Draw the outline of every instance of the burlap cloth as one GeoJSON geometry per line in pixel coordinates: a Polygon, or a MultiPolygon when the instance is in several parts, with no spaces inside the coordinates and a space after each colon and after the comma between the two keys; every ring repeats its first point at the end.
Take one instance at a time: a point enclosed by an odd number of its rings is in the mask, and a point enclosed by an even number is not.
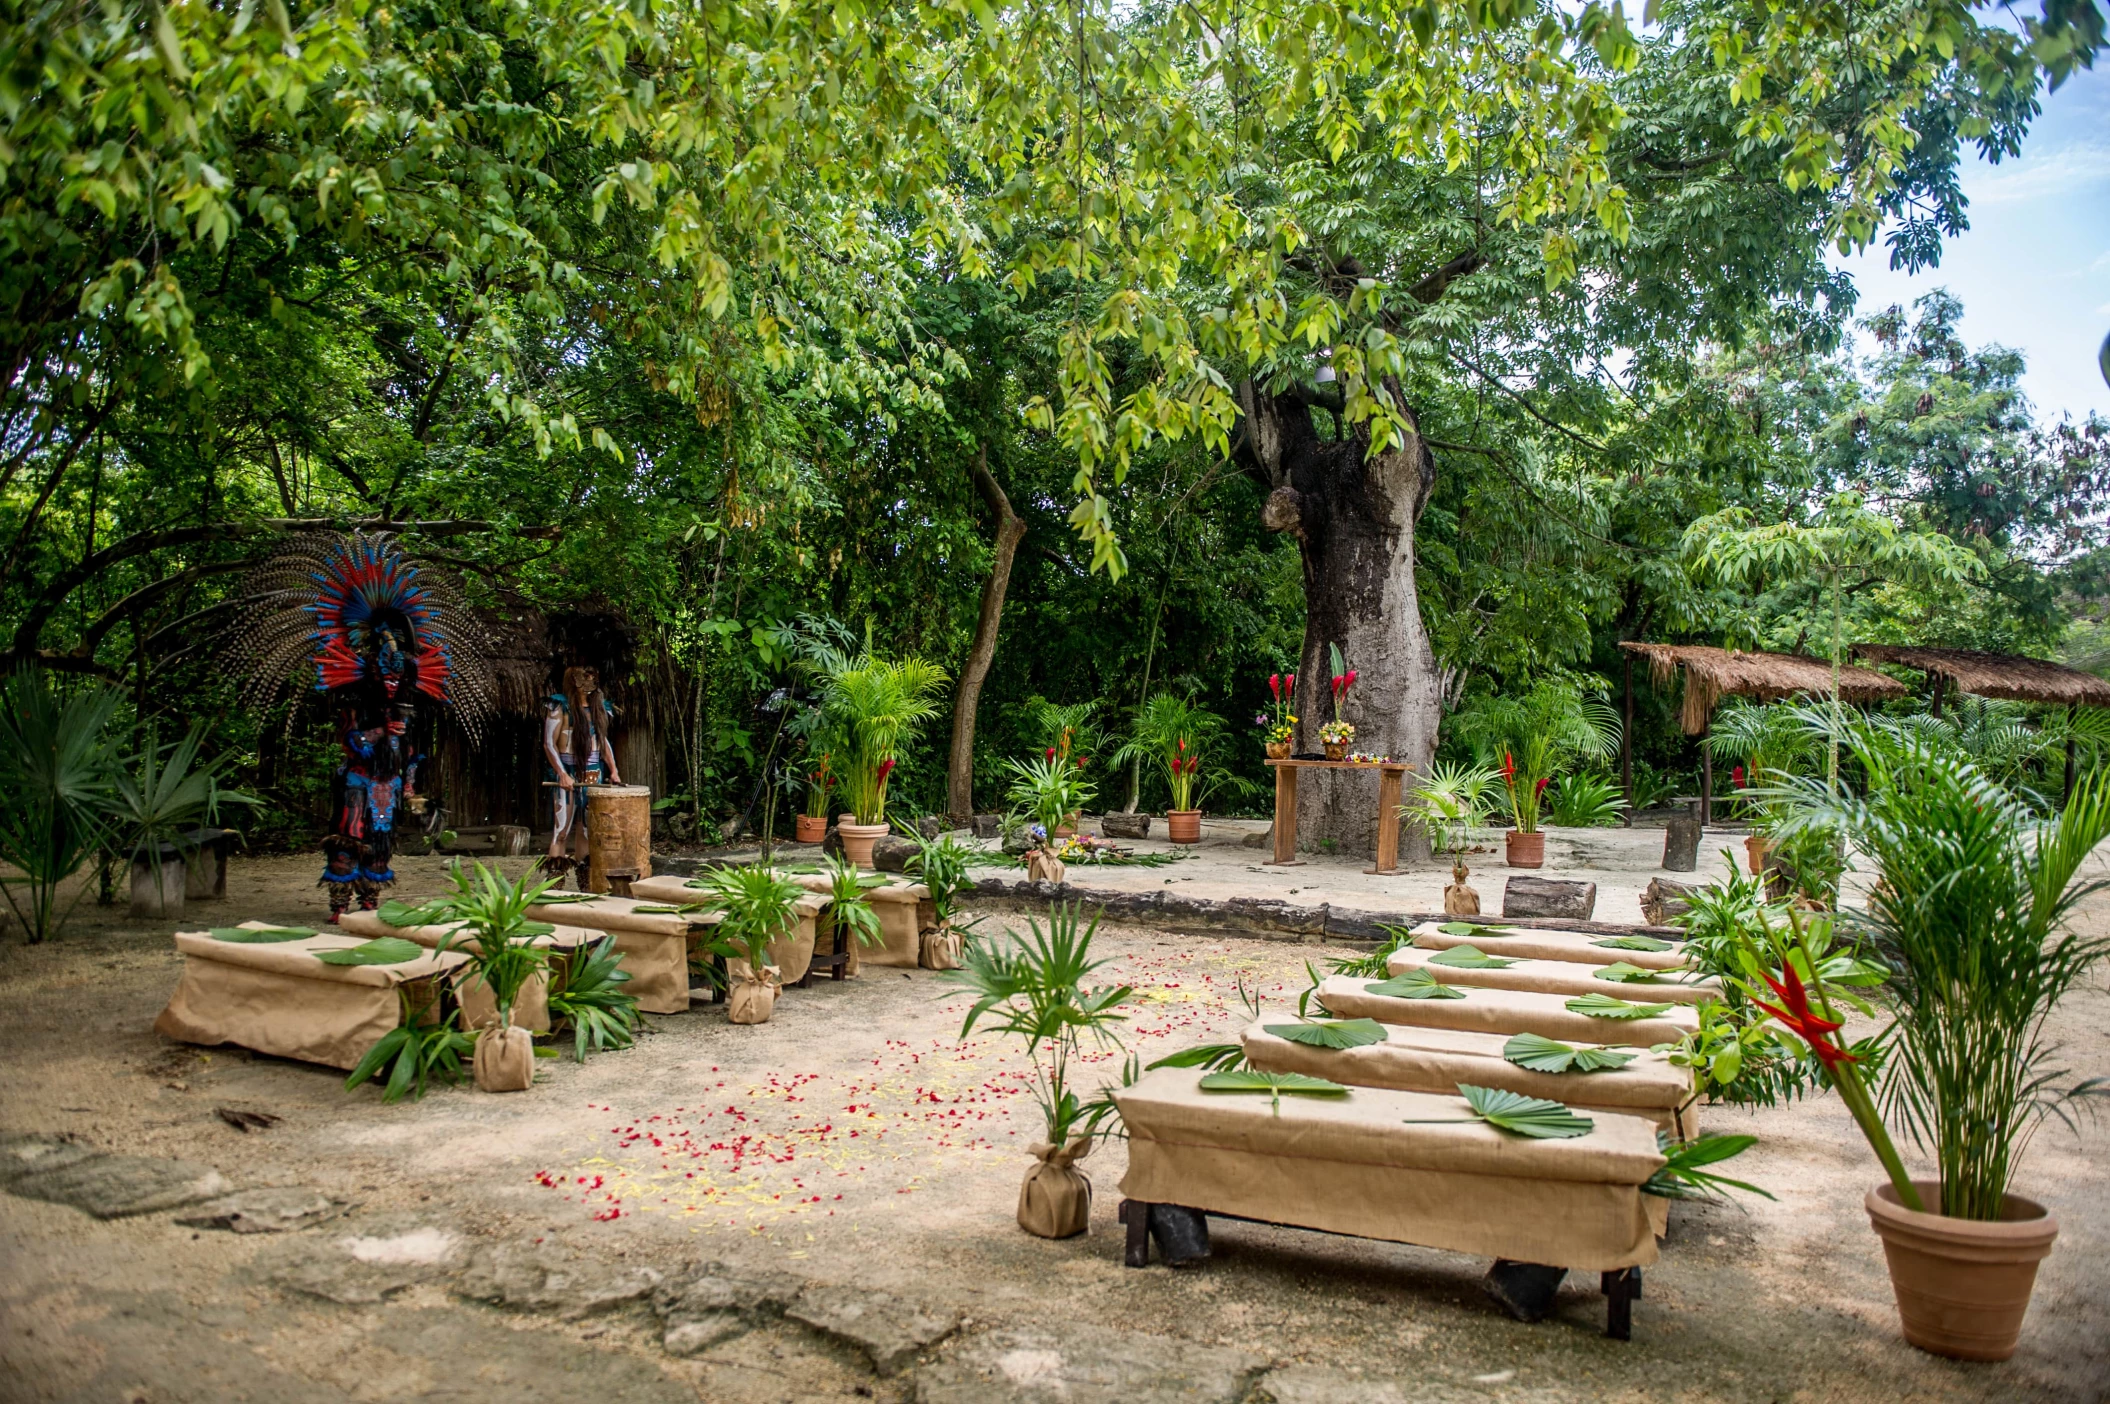
{"type": "MultiPolygon", "coordinates": [[[[882,944],[857,947],[857,960],[852,964],[914,969],[919,967],[921,919],[918,908],[928,904],[929,894],[926,885],[896,877],[884,885],[866,890],[865,899],[880,919],[882,944]]],[[[785,873],[788,878],[825,900],[832,884],[826,874],[785,873]]]]}
{"type": "MultiPolygon", "coordinates": [[[[375,912],[348,912],[340,919],[340,929],[371,937],[395,935],[434,950],[465,927],[459,922],[392,927],[375,912]]],[[[488,984],[466,969],[450,978],[462,1011],[462,1028],[468,1032],[496,1021],[496,1004],[488,984]]],[[[531,978],[520,990],[513,1012],[513,1024],[536,1033],[547,1032],[551,1026],[547,1001],[551,985],[548,973],[531,978]]],[[[579,927],[561,926],[548,935],[536,938],[535,944],[551,949],[557,962],[549,974],[557,974],[561,990],[561,963],[571,957],[581,946],[594,944],[609,933],[579,927]]],[[[453,948],[475,953],[481,951],[473,936],[457,940],[453,948]]]]}
{"type": "Polygon", "coordinates": [[[1688,982],[1668,972],[1653,981],[1620,982],[1597,978],[1595,972],[1603,968],[1572,961],[1521,959],[1503,968],[1465,968],[1442,965],[1432,959],[1442,952],[1410,948],[1394,952],[1387,961],[1392,976],[1421,967],[1442,983],[1461,986],[1536,991],[1567,996],[1600,993],[1639,1002],[1695,1005],[1722,998],[1721,981],[1711,978],[1688,982]]]}
{"type": "MultiPolygon", "coordinates": [[[[1319,986],[1318,1000],[1334,1017],[1368,1017],[1383,1023],[1508,1035],[1529,1031],[1566,1042],[1589,1042],[1645,1047],[1678,1041],[1698,1027],[1697,1015],[1691,1006],[1674,1005],[1660,1016],[1642,1019],[1602,1019],[1571,1012],[1564,1006],[1569,996],[1541,992],[1469,988],[1460,999],[1408,999],[1368,994],[1366,988],[1372,981],[1332,975],[1319,986]]],[[[1629,997],[1615,989],[1614,997],[1629,997]]]]}
{"type": "Polygon", "coordinates": [[[1164,1068],[1113,1094],[1129,1134],[1128,1167],[1119,1187],[1126,1198],[1491,1257],[1599,1271],[1654,1262],[1657,1256],[1655,1222],[1637,1187],[1664,1163],[1655,1148],[1655,1125],[1641,1118],[1602,1113],[1589,1135],[1569,1140],[1530,1140],[1476,1122],[1460,1098],[1362,1087],[1341,1098],[1283,1096],[1276,1111],[1265,1094],[1202,1093],[1199,1070],[1164,1068]],[[1409,1119],[1437,1120],[1440,1124],[1406,1125],[1409,1119]]]}
{"type": "Polygon", "coordinates": [[[179,932],[174,939],[185,965],[166,1008],[155,1021],[155,1030],[168,1037],[201,1045],[232,1043],[260,1052],[350,1070],[376,1041],[402,1021],[398,989],[409,982],[447,975],[468,962],[466,955],[433,953],[395,966],[336,966],[317,961],[313,952],[358,946],[369,937],[332,932],[292,942],[253,945],[219,941],[206,932],[179,932]]]}
{"type": "Polygon", "coordinates": [[[1676,970],[1684,967],[1687,957],[1675,944],[1671,950],[1656,952],[1613,949],[1591,944],[1597,938],[1582,933],[1518,928],[1506,934],[1492,934],[1482,931],[1463,936],[1447,935],[1438,929],[1440,923],[1426,922],[1412,929],[1415,946],[1427,950],[1440,950],[1468,943],[1491,955],[1603,965],[1623,961],[1644,969],[1676,970]]]}
{"type": "Polygon", "coordinates": [[[1248,1062],[1258,1070],[1303,1073],[1351,1085],[1435,1093],[1450,1092],[1460,1083],[1502,1089],[1563,1102],[1583,1112],[1607,1111],[1643,1117],[1688,1137],[1697,1133],[1697,1118],[1689,1107],[1680,1121],[1679,1108],[1693,1100],[1692,1074],[1659,1054],[1643,1050],[1625,1067],[1588,1073],[1542,1073],[1519,1067],[1501,1056],[1507,1035],[1389,1025],[1385,1043],[1341,1050],[1313,1047],[1266,1033],[1264,1025],[1300,1022],[1290,1016],[1258,1021],[1243,1031],[1242,1042],[1248,1062]]]}
{"type": "MultiPolygon", "coordinates": [[[[680,896],[597,897],[591,902],[530,905],[527,913],[534,919],[615,934],[616,948],[632,978],[623,988],[638,999],[641,1011],[662,1014],[686,1012],[689,1007],[689,965],[691,949],[708,943],[709,929],[721,919],[714,913],[655,913],[638,911],[641,906],[694,904],[701,894],[691,889],[680,896]]],[[[633,885],[633,893],[645,883],[680,882],[682,879],[647,879],[633,885]]]]}

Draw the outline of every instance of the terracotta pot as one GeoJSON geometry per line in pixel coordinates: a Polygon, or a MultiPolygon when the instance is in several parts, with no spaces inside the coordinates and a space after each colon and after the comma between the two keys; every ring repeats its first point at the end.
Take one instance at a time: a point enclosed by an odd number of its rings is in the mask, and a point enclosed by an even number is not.
{"type": "Polygon", "coordinates": [[[1768,839],[1762,835],[1751,834],[1743,841],[1747,851],[1747,865],[1752,876],[1760,876],[1764,874],[1770,846],[1768,839]]]}
{"type": "Polygon", "coordinates": [[[828,824],[827,816],[800,814],[795,819],[795,841],[801,843],[820,843],[824,841],[828,824]]]}
{"type": "Polygon", "coordinates": [[[1276,760],[1287,759],[1291,753],[1291,743],[1286,741],[1271,741],[1266,744],[1266,754],[1269,759],[1276,760]]]}
{"type": "Polygon", "coordinates": [[[531,1036],[527,1030],[516,1025],[502,1028],[494,1026],[484,1028],[478,1034],[472,1056],[472,1076],[477,1089],[487,1092],[523,1091],[533,1086],[534,1054],[531,1036]]]}
{"type": "Polygon", "coordinates": [[[1066,839],[1076,837],[1078,831],[1079,811],[1072,811],[1054,831],[1052,837],[1066,839]]]}
{"type": "Polygon", "coordinates": [[[1184,810],[1169,810],[1166,815],[1169,840],[1175,843],[1198,843],[1200,838],[1200,825],[1201,811],[1197,809],[1184,810]]]}
{"type": "Polygon", "coordinates": [[[1541,830],[1528,833],[1512,829],[1506,833],[1506,858],[1509,867],[1537,869],[1543,866],[1545,837],[1541,830]]]}
{"type": "Polygon", "coordinates": [[[1348,747],[1346,742],[1323,742],[1323,747],[1326,758],[1330,761],[1344,761],[1347,757],[1348,747]]]}
{"type": "MultiPolygon", "coordinates": [[[[1906,1340],[1922,1349],[1951,1359],[2003,1361],[2014,1354],[2040,1261],[2050,1253],[2059,1225],[2040,1204],[2013,1194],[2006,1197],[2001,1221],[1973,1221],[1908,1210],[1899,1203],[1894,1189],[1887,1181],[1867,1193],[1864,1208],[1882,1241],[1906,1340]]],[[[1939,1203],[1939,1187],[1934,1181],[1913,1181],[1925,1203],[1939,1203]]]]}
{"type": "Polygon", "coordinates": [[[841,821],[836,828],[841,838],[845,857],[856,866],[867,869],[873,868],[873,851],[876,841],[890,831],[886,824],[863,824],[841,821]]]}

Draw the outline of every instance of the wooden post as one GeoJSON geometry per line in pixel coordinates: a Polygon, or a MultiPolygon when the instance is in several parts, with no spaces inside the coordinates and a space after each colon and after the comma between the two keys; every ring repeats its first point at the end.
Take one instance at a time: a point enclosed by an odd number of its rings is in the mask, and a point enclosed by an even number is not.
{"type": "Polygon", "coordinates": [[[1400,819],[1403,769],[1389,766],[1381,769],[1379,788],[1379,813],[1374,867],[1368,871],[1375,874],[1396,874],[1400,819]]]}
{"type": "Polygon", "coordinates": [[[1711,749],[1707,744],[1707,738],[1711,729],[1711,711],[1700,735],[1702,766],[1702,779],[1700,801],[1700,823],[1703,830],[1711,824],[1712,784],[1713,778],[1711,749]]]}
{"type": "Polygon", "coordinates": [[[1276,773],[1276,789],[1273,824],[1274,840],[1274,856],[1271,865],[1286,866],[1299,864],[1295,856],[1297,817],[1297,764],[1293,761],[1271,762],[1276,773]]]}
{"type": "Polygon", "coordinates": [[[1931,710],[1932,717],[1939,719],[1943,714],[1944,701],[1948,680],[1945,675],[1937,672],[1928,674],[1933,687],[1931,710]]]}
{"type": "Polygon", "coordinates": [[[1624,653],[1624,719],[1621,740],[1621,763],[1622,789],[1628,813],[1632,812],[1634,795],[1632,776],[1631,736],[1634,717],[1633,684],[1633,654],[1624,653]]]}
{"type": "Polygon", "coordinates": [[[2070,802],[2077,784],[2077,739],[2073,730],[2078,718],[2078,704],[2069,704],[2069,733],[2065,749],[2064,778],[2061,805],[2062,809],[2070,802]]]}

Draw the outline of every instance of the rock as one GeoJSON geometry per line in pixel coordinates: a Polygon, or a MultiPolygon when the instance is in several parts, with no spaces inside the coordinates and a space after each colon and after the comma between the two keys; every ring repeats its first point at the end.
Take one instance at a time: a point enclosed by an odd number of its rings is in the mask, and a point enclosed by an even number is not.
{"type": "Polygon", "coordinates": [[[1246,834],[1240,841],[1240,845],[1245,848],[1271,850],[1274,842],[1272,823],[1267,830],[1246,834]]]}
{"type": "Polygon", "coordinates": [[[915,841],[891,833],[876,839],[873,850],[873,868],[879,872],[906,873],[908,861],[920,854],[921,848],[915,841]]]}
{"type": "Polygon", "coordinates": [[[880,1377],[891,1377],[911,1362],[916,1355],[955,1332],[960,1318],[956,1313],[925,1308],[881,1292],[841,1286],[814,1286],[806,1288],[785,1311],[785,1316],[853,1346],[866,1354],[880,1377]]]}
{"type": "Polygon", "coordinates": [[[672,1355],[697,1355],[744,1333],[768,1317],[780,1314],[800,1293],[804,1284],[789,1275],[769,1271],[747,1272],[709,1261],[658,1285],[651,1293],[652,1308],[663,1324],[662,1346],[672,1355]]]}
{"type": "Polygon", "coordinates": [[[413,1285],[448,1278],[461,1269],[467,1246],[459,1234],[442,1226],[399,1217],[362,1221],[353,1232],[330,1236],[304,1236],[289,1241],[257,1260],[262,1279],[282,1289],[348,1305],[376,1304],[413,1285]]]}
{"type": "Polygon", "coordinates": [[[744,1313],[733,1311],[715,1311],[702,1313],[665,1327],[662,1338],[662,1347],[667,1353],[679,1357],[697,1356],[753,1330],[754,1321],[744,1313]]]}
{"type": "Polygon", "coordinates": [[[68,1205],[103,1220],[174,1209],[228,1194],[233,1187],[212,1167],[176,1159],[111,1154],[58,1137],[16,1132],[0,1142],[0,1187],[21,1197],[68,1205]]]}
{"type": "Polygon", "coordinates": [[[1690,907],[1689,897],[1697,886],[1658,877],[1653,879],[1640,898],[1640,906],[1644,921],[1652,925],[1670,924],[1672,919],[1687,912],[1690,907]]]}
{"type": "Polygon", "coordinates": [[[1025,1329],[993,1332],[961,1343],[944,1361],[918,1373],[916,1404],[1155,1404],[1231,1404],[1245,1397],[1251,1380],[1268,1364],[1262,1357],[1243,1351],[1144,1335],[1093,1329],[1060,1333],[1051,1330],[1025,1329]]]}
{"type": "Polygon", "coordinates": [[[255,1189],[236,1192],[193,1207],[176,1216],[176,1223],[189,1227],[226,1230],[242,1234],[293,1231],[310,1227],[338,1217],[348,1207],[344,1201],[334,1200],[319,1190],[297,1187],[255,1189]]]}
{"type": "Polygon", "coordinates": [[[1100,822],[1101,835],[1107,838],[1130,839],[1148,839],[1152,816],[1146,813],[1109,812],[1103,816],[1100,822]]]}
{"type": "Polygon", "coordinates": [[[1007,856],[1020,857],[1037,845],[1026,828],[1022,827],[1002,841],[1002,850],[1007,856]]]}
{"type": "Polygon", "coordinates": [[[1431,1396],[1419,1387],[1412,1396],[1393,1380],[1368,1377],[1360,1373],[1305,1365],[1294,1365],[1272,1370],[1260,1381],[1258,1398],[1273,1404],[1387,1404],[1406,1404],[1427,1399],[1431,1396]]]}
{"type": "Polygon", "coordinates": [[[453,1288],[458,1295],[519,1309],[557,1312],[566,1319],[577,1319],[651,1296],[663,1279],[660,1273],[648,1267],[614,1268],[542,1244],[503,1244],[477,1249],[453,1288]]]}
{"type": "Polygon", "coordinates": [[[988,839],[1000,837],[1001,832],[1002,816],[997,814],[976,814],[971,817],[970,827],[973,837],[977,839],[988,839]]]}
{"type": "Polygon", "coordinates": [[[841,858],[844,852],[841,837],[837,827],[831,824],[827,831],[822,844],[823,856],[833,858],[841,858]]]}
{"type": "Polygon", "coordinates": [[[945,831],[946,825],[942,817],[935,815],[924,815],[917,820],[917,831],[924,839],[933,840],[939,837],[945,831]]]}
{"type": "Polygon", "coordinates": [[[1513,875],[1505,883],[1501,916],[1591,920],[1596,896],[1596,883],[1590,882],[1557,880],[1513,875]]]}
{"type": "Polygon", "coordinates": [[[1697,870],[1698,852],[1702,836],[1701,824],[1695,804],[1684,813],[1672,816],[1666,823],[1664,852],[1662,864],[1665,871],[1678,872],[1692,872],[1697,870]]]}

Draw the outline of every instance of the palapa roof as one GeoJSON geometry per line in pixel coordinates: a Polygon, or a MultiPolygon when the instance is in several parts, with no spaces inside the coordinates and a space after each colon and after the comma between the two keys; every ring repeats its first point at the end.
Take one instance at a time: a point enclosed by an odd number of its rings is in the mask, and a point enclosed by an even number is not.
{"type": "Polygon", "coordinates": [[[1861,644],[1854,647],[1854,654],[1862,659],[1901,666],[1952,679],[1961,691],[1976,696],[2050,704],[2110,707],[2110,681],[2051,661],[2029,657],[1962,649],[1861,644]]]}
{"type": "MultiPolygon", "coordinates": [[[[1830,661],[1797,654],[1734,650],[1705,646],[1623,641],[1620,648],[1649,659],[1651,678],[1659,686],[1668,685],[1681,668],[1686,676],[1680,721],[1686,734],[1702,734],[1721,697],[1733,695],[1769,702],[1805,695],[1829,695],[1833,683],[1830,661]]],[[[1849,665],[1840,669],[1840,697],[1858,703],[1901,698],[1908,692],[1903,685],[1879,673],[1849,665]]]]}

